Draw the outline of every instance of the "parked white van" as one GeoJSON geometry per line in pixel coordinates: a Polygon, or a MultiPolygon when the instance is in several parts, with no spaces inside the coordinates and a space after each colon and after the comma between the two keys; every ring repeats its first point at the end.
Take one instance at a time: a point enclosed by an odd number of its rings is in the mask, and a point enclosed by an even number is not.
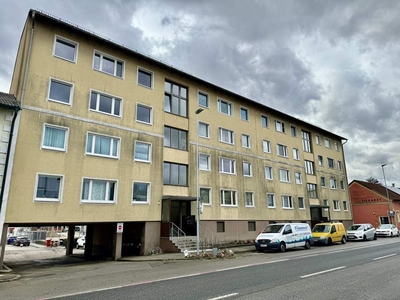
{"type": "Polygon", "coordinates": [[[273,249],[278,250],[282,252],[289,248],[300,247],[304,247],[305,249],[309,249],[313,243],[313,239],[311,229],[308,223],[277,223],[267,225],[261,233],[257,237],[255,241],[255,246],[257,250],[261,252],[268,249],[269,250],[273,249]]]}

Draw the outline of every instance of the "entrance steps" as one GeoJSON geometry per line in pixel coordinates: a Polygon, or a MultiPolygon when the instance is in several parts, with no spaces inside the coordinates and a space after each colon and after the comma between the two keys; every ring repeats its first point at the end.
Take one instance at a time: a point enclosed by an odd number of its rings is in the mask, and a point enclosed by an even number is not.
{"type": "MultiPolygon", "coordinates": [[[[197,240],[196,236],[184,236],[182,237],[171,237],[169,238],[172,243],[180,250],[180,252],[188,251],[190,253],[197,252],[197,245],[196,240],[197,240]]],[[[204,252],[205,251],[212,251],[212,249],[211,245],[205,244],[201,242],[201,239],[199,245],[200,251],[204,252]]]]}

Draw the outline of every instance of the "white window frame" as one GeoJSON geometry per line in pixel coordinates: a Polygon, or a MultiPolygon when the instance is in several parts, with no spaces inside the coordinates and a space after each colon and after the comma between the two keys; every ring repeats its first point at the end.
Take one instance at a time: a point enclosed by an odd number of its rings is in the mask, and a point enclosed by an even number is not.
{"type": "Polygon", "coordinates": [[[278,132],[284,133],[286,132],[285,127],[285,122],[284,122],[280,120],[275,119],[275,130],[278,132]]]}
{"type": "Polygon", "coordinates": [[[76,42],[64,37],[57,35],[56,34],[54,38],[53,51],[53,56],[67,61],[70,62],[72,62],[76,64],[78,59],[79,45],[80,44],[76,42]],[[58,55],[56,53],[56,46],[57,40],[59,40],[71,45],[75,46],[75,48],[74,59],[72,60],[69,59],[58,55]]]}
{"type": "Polygon", "coordinates": [[[295,172],[295,183],[298,184],[302,184],[302,179],[301,172],[295,172]]]}
{"type": "Polygon", "coordinates": [[[125,68],[126,64],[125,61],[119,58],[108,54],[98,50],[94,49],[93,55],[92,68],[93,70],[115,77],[115,78],[124,79],[125,75],[125,68]],[[102,63],[103,65],[102,58],[105,57],[110,60],[114,60],[115,67],[114,68],[114,74],[109,73],[102,70],[102,63]],[[122,64],[122,73],[120,78],[117,74],[116,76],[117,68],[117,62],[121,62],[122,64]],[[100,55],[100,60],[99,69],[95,69],[95,58],[96,54],[100,55]]]}
{"type": "Polygon", "coordinates": [[[315,141],[317,145],[320,145],[320,136],[316,134],[315,137],[315,141]]]}
{"type": "Polygon", "coordinates": [[[219,157],[219,172],[223,174],[237,175],[236,174],[236,160],[231,158],[223,157],[219,157]],[[223,161],[225,161],[225,160],[229,161],[230,168],[230,172],[227,172],[223,170],[223,165],[224,167],[223,161]],[[233,171],[232,169],[233,167],[233,171]]]}
{"type": "Polygon", "coordinates": [[[203,153],[199,153],[199,170],[204,171],[211,171],[211,155],[209,154],[203,153]],[[201,156],[203,156],[207,158],[207,168],[201,168],[200,159],[201,156]]]}
{"type": "Polygon", "coordinates": [[[246,177],[253,177],[252,168],[252,163],[250,162],[244,161],[243,164],[243,175],[246,177]],[[248,164],[249,168],[249,170],[250,174],[248,175],[244,173],[244,165],[247,164],[248,164]]]}
{"type": "Polygon", "coordinates": [[[288,147],[286,145],[280,144],[278,142],[277,147],[277,155],[281,157],[286,157],[287,159],[288,155],[288,147]],[[283,154],[278,153],[281,151],[279,151],[280,147],[282,147],[283,153],[283,154]]]}
{"type": "Polygon", "coordinates": [[[298,199],[298,202],[299,210],[305,210],[306,208],[305,202],[305,198],[301,196],[300,196],[296,199],[298,199]],[[302,206],[300,206],[300,203],[302,202],[302,206]],[[300,200],[301,198],[302,200],[301,202],[300,200]]]}
{"type": "Polygon", "coordinates": [[[344,200],[343,203],[343,209],[344,211],[348,211],[349,210],[348,207],[348,202],[344,200]]]}
{"type": "Polygon", "coordinates": [[[138,181],[134,180],[133,182],[132,180],[132,187],[131,200],[131,204],[134,205],[149,205],[151,201],[151,182],[138,181]],[[147,190],[146,201],[134,201],[133,199],[134,187],[135,183],[142,184],[147,184],[147,190]]]}
{"type": "Polygon", "coordinates": [[[331,158],[327,158],[327,162],[328,168],[334,169],[335,165],[334,163],[334,159],[331,158]],[[331,160],[332,164],[331,166],[329,162],[330,162],[331,160]]]}
{"type": "Polygon", "coordinates": [[[73,83],[62,80],[52,77],[49,78],[49,83],[47,96],[47,100],[53,102],[55,102],[61,104],[72,106],[73,102],[74,86],[74,84],[73,83]],[[50,96],[51,86],[52,82],[57,82],[57,83],[69,86],[70,88],[69,103],[65,102],[55,99],[50,98],[50,96]]]}
{"type": "Polygon", "coordinates": [[[315,165],[313,161],[306,160],[304,161],[305,165],[305,173],[311,175],[315,175],[315,165]]]}
{"type": "Polygon", "coordinates": [[[260,119],[261,121],[261,127],[265,128],[269,128],[269,119],[268,115],[262,114],[261,115],[260,119]],[[266,120],[266,126],[263,125],[263,118],[267,119],[266,120]]]}
{"type": "Polygon", "coordinates": [[[338,142],[334,142],[334,146],[336,151],[340,151],[339,150],[338,142]]]}
{"type": "MultiPolygon", "coordinates": [[[[119,137],[106,135],[88,131],[86,134],[86,136],[85,155],[92,156],[110,158],[115,159],[119,159],[120,157],[121,142],[121,138],[119,137]],[[88,140],[89,134],[93,135],[94,138],[98,136],[101,137],[105,137],[111,139],[111,144],[113,144],[115,139],[116,140],[118,141],[117,150],[117,156],[99,154],[92,152],[94,151],[95,139],[92,139],[91,152],[87,152],[88,140]]],[[[112,151],[112,145],[110,145],[110,151],[112,151]]]]}
{"type": "Polygon", "coordinates": [[[105,93],[92,89],[90,90],[89,101],[89,111],[91,111],[103,114],[110,116],[122,118],[123,98],[113,95],[105,93]],[[102,111],[99,110],[100,102],[100,95],[102,95],[106,97],[111,98],[112,104],[111,106],[113,111],[115,107],[115,101],[118,100],[120,101],[120,111],[119,115],[115,115],[115,114],[102,111]],[[96,101],[96,109],[92,109],[91,106],[92,93],[96,93],[97,94],[96,101]]]}
{"type": "Polygon", "coordinates": [[[273,180],[273,167],[271,166],[264,166],[265,179],[266,178],[268,180],[273,180]],[[270,170],[270,174],[271,176],[270,178],[268,177],[267,176],[267,169],[270,170]]]}
{"type": "Polygon", "coordinates": [[[220,189],[220,205],[223,206],[236,207],[238,206],[237,191],[238,190],[226,189],[220,189]],[[230,192],[233,200],[234,204],[226,204],[225,201],[225,197],[221,198],[224,194],[221,192],[230,192]]]}
{"type": "Polygon", "coordinates": [[[152,161],[152,143],[142,141],[138,140],[135,140],[134,151],[134,158],[133,156],[134,161],[140,162],[151,163],[152,161]],[[148,156],[149,156],[149,160],[145,160],[137,158],[136,157],[136,148],[138,143],[141,144],[145,144],[149,145],[148,156]]]}
{"type": "Polygon", "coordinates": [[[197,101],[199,106],[202,107],[207,108],[207,110],[210,106],[210,97],[209,93],[207,93],[201,90],[198,90],[198,94],[197,101]],[[199,98],[199,94],[201,94],[207,97],[207,106],[205,106],[201,104],[200,105],[199,98]]]}
{"type": "Polygon", "coordinates": [[[209,203],[202,202],[201,199],[200,199],[199,199],[200,202],[202,206],[203,205],[211,206],[212,204],[212,188],[210,187],[206,187],[203,186],[199,187],[199,198],[200,198],[201,198],[201,194],[200,190],[203,189],[207,189],[209,194],[209,203]]]}
{"type": "Polygon", "coordinates": [[[290,174],[289,170],[285,169],[279,169],[279,178],[281,182],[289,183],[291,182],[290,179],[290,174]]]}
{"type": "Polygon", "coordinates": [[[323,160],[323,156],[319,155],[318,155],[318,164],[319,166],[323,166],[324,165],[323,160]]]}
{"type": "Polygon", "coordinates": [[[234,145],[235,143],[235,132],[232,130],[227,129],[225,128],[219,127],[218,130],[219,141],[223,143],[230,144],[230,145],[234,145]],[[225,131],[228,133],[229,133],[230,141],[223,141],[222,138],[222,132],[225,131]]]}
{"type": "Polygon", "coordinates": [[[255,207],[254,194],[254,192],[252,191],[244,191],[244,197],[245,207],[255,207]],[[251,195],[251,205],[249,205],[247,204],[247,200],[246,195],[249,194],[251,195]]]}
{"type": "Polygon", "coordinates": [[[294,209],[293,197],[289,195],[281,195],[282,205],[282,209],[294,209]],[[285,200],[286,196],[288,201],[289,206],[285,206],[284,203],[285,205],[285,200]]]}
{"type": "Polygon", "coordinates": [[[210,124],[204,122],[200,122],[199,120],[198,136],[202,138],[205,138],[210,139],[210,124]],[[200,129],[200,125],[202,125],[206,127],[207,134],[208,135],[204,136],[199,133],[201,132],[200,129]]]}
{"type": "Polygon", "coordinates": [[[337,182],[335,178],[330,178],[330,189],[338,190],[337,189],[337,182]]]}
{"type": "Polygon", "coordinates": [[[342,162],[341,161],[337,161],[337,166],[338,170],[340,170],[341,172],[342,168],[342,162]]]}
{"type": "Polygon", "coordinates": [[[340,204],[339,200],[332,200],[333,206],[333,211],[340,211],[340,204]]]}
{"type": "Polygon", "coordinates": [[[249,109],[245,107],[241,106],[240,107],[240,117],[242,121],[250,122],[250,118],[249,109]],[[242,116],[242,110],[245,110],[247,114],[247,119],[243,119],[242,116]]]}
{"type": "Polygon", "coordinates": [[[65,176],[61,174],[38,173],[37,173],[36,172],[35,187],[33,197],[34,202],[57,202],[61,203],[62,201],[63,192],[65,176]],[[58,198],[45,198],[37,197],[37,192],[39,181],[39,176],[47,177],[60,178],[59,193],[58,198]]]}
{"type": "Polygon", "coordinates": [[[341,190],[345,190],[345,185],[343,180],[340,180],[340,186],[341,190]]]}
{"type": "Polygon", "coordinates": [[[118,188],[118,180],[114,179],[95,178],[83,177],[82,180],[80,196],[80,202],[82,203],[105,204],[116,204],[117,202],[118,188]],[[93,181],[106,181],[106,193],[104,194],[108,195],[108,192],[110,188],[109,185],[110,183],[114,183],[114,200],[110,201],[106,200],[90,200],[82,199],[84,186],[84,181],[85,179],[90,181],[89,186],[89,197],[87,198],[91,198],[91,196],[93,181]]]}
{"type": "Polygon", "coordinates": [[[292,138],[293,137],[297,137],[297,127],[293,125],[290,125],[290,130],[292,138]]]}
{"type": "Polygon", "coordinates": [[[320,183],[322,188],[326,188],[326,177],[322,176],[320,178],[320,183]],[[323,177],[323,181],[322,179],[323,177]]]}
{"type": "Polygon", "coordinates": [[[270,208],[276,208],[276,203],[275,194],[273,193],[267,193],[266,196],[267,207],[270,208]],[[270,206],[269,204],[268,197],[271,196],[272,196],[273,206],[270,206]]]}
{"type": "Polygon", "coordinates": [[[295,148],[293,148],[293,159],[296,160],[300,160],[299,151],[299,149],[295,148]]]}
{"type": "Polygon", "coordinates": [[[41,145],[41,149],[52,150],[56,151],[67,152],[68,147],[69,133],[69,128],[67,127],[56,125],[55,125],[48,123],[44,123],[43,125],[42,136],[41,145]],[[53,128],[66,131],[65,132],[64,143],[64,148],[59,148],[47,146],[44,145],[44,143],[46,128],[53,128]]]}
{"type": "Polygon", "coordinates": [[[149,125],[153,125],[153,107],[145,104],[140,103],[136,103],[135,119],[137,123],[139,123],[149,125]],[[140,120],[138,120],[138,106],[145,107],[143,108],[148,108],[150,111],[150,123],[140,120]]]}
{"type": "Polygon", "coordinates": [[[330,149],[331,147],[331,140],[325,137],[324,140],[325,147],[330,149]]]}
{"type": "Polygon", "coordinates": [[[248,134],[242,134],[241,137],[242,147],[247,149],[251,149],[251,136],[248,134]],[[244,138],[246,138],[246,143],[244,143],[244,138]]]}
{"type": "Polygon", "coordinates": [[[218,98],[217,103],[217,108],[219,113],[230,116],[233,116],[234,107],[233,103],[224,99],[220,98],[218,98]],[[227,104],[228,108],[228,113],[226,113],[221,111],[221,104],[222,102],[227,104]]]}
{"type": "Polygon", "coordinates": [[[263,152],[266,153],[271,153],[271,142],[268,140],[263,140],[263,152]]]}
{"type": "Polygon", "coordinates": [[[137,85],[141,86],[142,87],[149,88],[147,89],[153,90],[154,88],[154,72],[142,67],[138,66],[137,69],[137,85]],[[150,75],[151,77],[150,87],[139,83],[139,72],[142,72],[150,75]]]}

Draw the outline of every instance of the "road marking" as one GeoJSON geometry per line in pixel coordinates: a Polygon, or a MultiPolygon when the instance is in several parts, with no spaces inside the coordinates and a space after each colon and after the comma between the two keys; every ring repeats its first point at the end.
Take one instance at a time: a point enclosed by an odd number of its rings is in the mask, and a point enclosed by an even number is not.
{"type": "Polygon", "coordinates": [[[372,259],[375,260],[373,261],[382,259],[397,255],[397,253],[393,253],[395,254],[386,255],[386,256],[379,257],[372,259]]]}
{"type": "Polygon", "coordinates": [[[342,267],[339,267],[327,270],[314,273],[306,275],[301,276],[301,278],[305,278],[317,275],[322,274],[329,272],[335,271],[341,269],[345,268],[345,266],[340,266],[342,267]]]}
{"type": "Polygon", "coordinates": [[[219,297],[207,299],[210,300],[217,300],[226,298],[238,295],[240,293],[233,293],[225,295],[219,297]]]}

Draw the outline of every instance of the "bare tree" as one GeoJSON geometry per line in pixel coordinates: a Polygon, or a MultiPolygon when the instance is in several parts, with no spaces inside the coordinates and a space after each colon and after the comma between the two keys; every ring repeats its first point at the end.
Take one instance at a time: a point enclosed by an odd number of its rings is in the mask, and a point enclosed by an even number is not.
{"type": "Polygon", "coordinates": [[[378,184],[379,182],[379,180],[374,177],[370,176],[372,177],[370,177],[364,180],[366,180],[366,181],[371,183],[378,184]]]}

